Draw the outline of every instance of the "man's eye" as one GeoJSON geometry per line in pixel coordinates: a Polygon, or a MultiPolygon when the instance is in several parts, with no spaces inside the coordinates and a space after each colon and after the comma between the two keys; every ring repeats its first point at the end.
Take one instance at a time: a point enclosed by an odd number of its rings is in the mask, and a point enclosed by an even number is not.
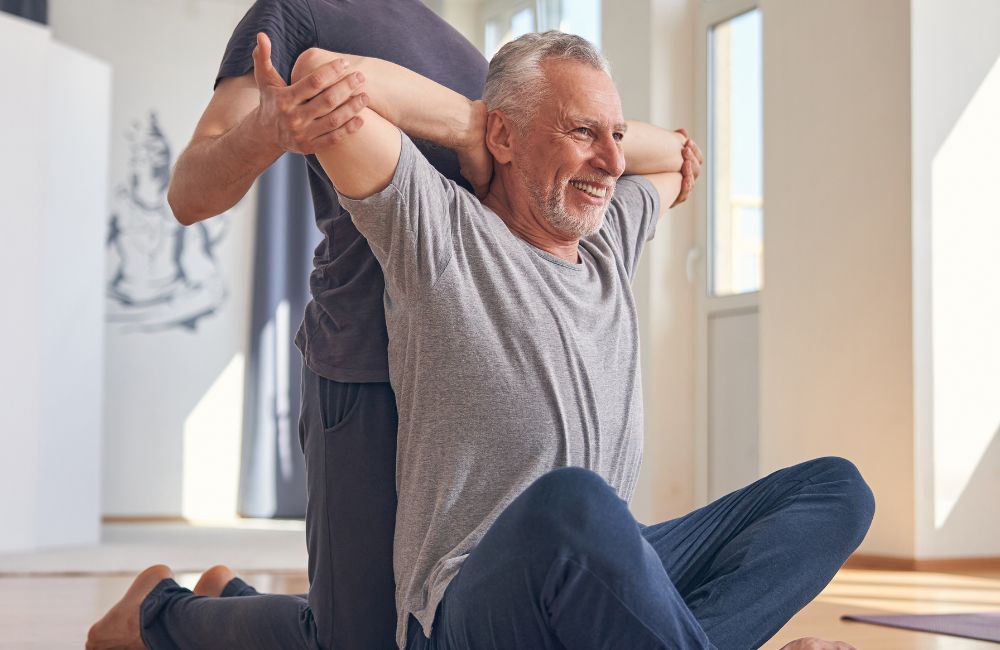
{"type": "Polygon", "coordinates": [[[583,135],[589,136],[591,133],[590,129],[587,127],[579,127],[574,130],[574,132],[583,135]]]}
{"type": "Polygon", "coordinates": [[[620,132],[617,132],[613,134],[613,138],[616,142],[620,142],[622,141],[624,137],[624,133],[620,132]]]}

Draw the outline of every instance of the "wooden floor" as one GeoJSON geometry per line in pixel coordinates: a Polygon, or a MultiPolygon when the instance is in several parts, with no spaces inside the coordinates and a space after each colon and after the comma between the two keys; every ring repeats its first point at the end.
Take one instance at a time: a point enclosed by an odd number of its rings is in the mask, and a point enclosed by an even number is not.
{"type": "MultiPolygon", "coordinates": [[[[795,617],[765,648],[779,648],[788,641],[805,635],[847,641],[864,650],[998,650],[996,644],[922,633],[910,632],[861,624],[840,622],[839,617],[846,613],[925,613],[1000,610],[1000,574],[957,574],[856,570],[844,569],[818,598],[795,617]]],[[[88,626],[120,597],[131,581],[130,576],[0,576],[0,648],[14,650],[81,648],[88,626]]],[[[303,574],[252,573],[244,576],[263,591],[278,593],[302,593],[307,587],[303,574]]],[[[191,587],[198,575],[181,573],[178,581],[191,587]]]]}

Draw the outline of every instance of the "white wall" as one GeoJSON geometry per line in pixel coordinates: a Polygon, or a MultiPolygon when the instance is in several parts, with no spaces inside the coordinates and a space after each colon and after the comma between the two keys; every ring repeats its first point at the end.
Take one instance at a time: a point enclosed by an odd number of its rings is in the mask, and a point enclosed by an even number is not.
{"type": "Polygon", "coordinates": [[[912,0],[912,113],[914,329],[917,465],[917,555],[922,558],[1000,555],[1000,518],[993,515],[1000,488],[1000,255],[1000,206],[996,191],[1000,166],[1000,4],[989,0],[912,0]]]}
{"type": "Polygon", "coordinates": [[[4,180],[0,210],[0,277],[4,277],[4,318],[0,320],[0,398],[4,407],[0,411],[0,490],[5,496],[0,502],[0,550],[17,550],[97,542],[99,529],[99,467],[103,350],[103,246],[106,205],[108,115],[111,76],[108,65],[52,41],[47,29],[0,13],[0,49],[8,60],[16,60],[9,83],[18,91],[16,100],[0,104],[0,175],[4,180]]]}
{"type": "Polygon", "coordinates": [[[856,462],[877,496],[877,515],[862,552],[907,556],[914,552],[913,401],[912,395],[910,201],[910,83],[909,3],[905,0],[815,0],[808,2],[764,0],[764,193],[766,202],[764,287],[760,300],[761,473],[817,456],[836,453],[856,462]]]}
{"type": "Polygon", "coordinates": [[[243,361],[247,346],[252,244],[252,201],[245,201],[224,220],[217,219],[178,235],[163,195],[143,197],[148,209],[133,201],[128,187],[137,179],[149,187],[145,169],[152,152],[136,146],[151,137],[150,115],[155,111],[159,130],[170,149],[170,161],[176,161],[211,95],[216,72],[230,34],[250,4],[250,0],[177,2],[173,0],[52,0],[49,19],[56,37],[112,63],[115,77],[111,111],[111,155],[109,192],[113,210],[128,229],[132,263],[148,253],[162,265],[172,264],[171,248],[179,235],[185,237],[183,271],[198,280],[177,284],[128,267],[114,247],[107,248],[108,298],[103,485],[103,510],[106,515],[224,517],[235,513],[242,414],[243,361]],[[126,294],[154,293],[160,281],[176,300],[153,302],[144,312],[110,297],[113,275],[125,269],[131,281],[126,294]],[[193,309],[202,300],[216,311],[185,328],[169,322],[184,309],[193,309]],[[206,237],[219,239],[214,262],[199,251],[206,237]]]}
{"type": "MultiPolygon", "coordinates": [[[[668,213],[659,224],[656,236],[647,249],[633,287],[640,314],[645,414],[645,444],[643,465],[632,506],[639,521],[655,522],[685,513],[694,507],[694,290],[686,269],[687,254],[693,245],[696,201],[695,197],[668,213]]],[[[694,112],[694,28],[695,4],[689,0],[651,0],[628,3],[602,2],[602,48],[610,60],[627,118],[647,121],[670,128],[686,127],[693,132],[694,112]]]]}

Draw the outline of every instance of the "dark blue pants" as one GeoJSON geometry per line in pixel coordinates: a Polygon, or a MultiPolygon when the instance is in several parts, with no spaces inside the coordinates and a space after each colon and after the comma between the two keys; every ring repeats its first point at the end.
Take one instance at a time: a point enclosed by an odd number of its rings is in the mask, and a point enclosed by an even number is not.
{"type": "Polygon", "coordinates": [[[603,648],[739,649],[759,647],[822,590],[866,534],[875,509],[871,492],[852,463],[838,458],[823,458],[781,470],[683,517],[645,528],[637,523],[609,485],[593,472],[577,468],[556,469],[535,482],[504,511],[463,565],[438,609],[431,638],[427,639],[412,616],[409,623],[408,650],[431,648],[437,650],[603,648]]]}
{"type": "Polygon", "coordinates": [[[388,650],[395,647],[395,616],[392,548],[396,509],[395,464],[397,419],[394,395],[388,383],[346,384],[324,379],[304,369],[299,430],[307,474],[307,529],[309,596],[261,595],[237,579],[228,585],[223,598],[202,598],[166,579],[142,602],[141,634],[150,649],[283,649],[388,650]]]}

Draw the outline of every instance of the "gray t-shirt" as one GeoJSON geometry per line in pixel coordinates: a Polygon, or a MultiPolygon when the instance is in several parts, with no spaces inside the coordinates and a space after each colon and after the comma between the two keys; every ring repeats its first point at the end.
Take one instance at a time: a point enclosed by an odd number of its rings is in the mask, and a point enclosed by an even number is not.
{"type": "Polygon", "coordinates": [[[400,160],[390,186],[365,200],[342,199],[385,272],[390,376],[399,411],[397,474],[398,505],[394,549],[399,644],[404,647],[407,618],[412,612],[429,637],[435,611],[452,577],[501,512],[536,479],[557,467],[584,466],[603,476],[625,501],[631,499],[641,459],[642,414],[637,316],[630,285],[643,244],[653,235],[659,208],[657,191],[642,177],[621,178],[600,232],[579,242],[581,264],[572,264],[533,247],[511,233],[501,219],[467,191],[437,173],[404,135],[400,160]]]}

